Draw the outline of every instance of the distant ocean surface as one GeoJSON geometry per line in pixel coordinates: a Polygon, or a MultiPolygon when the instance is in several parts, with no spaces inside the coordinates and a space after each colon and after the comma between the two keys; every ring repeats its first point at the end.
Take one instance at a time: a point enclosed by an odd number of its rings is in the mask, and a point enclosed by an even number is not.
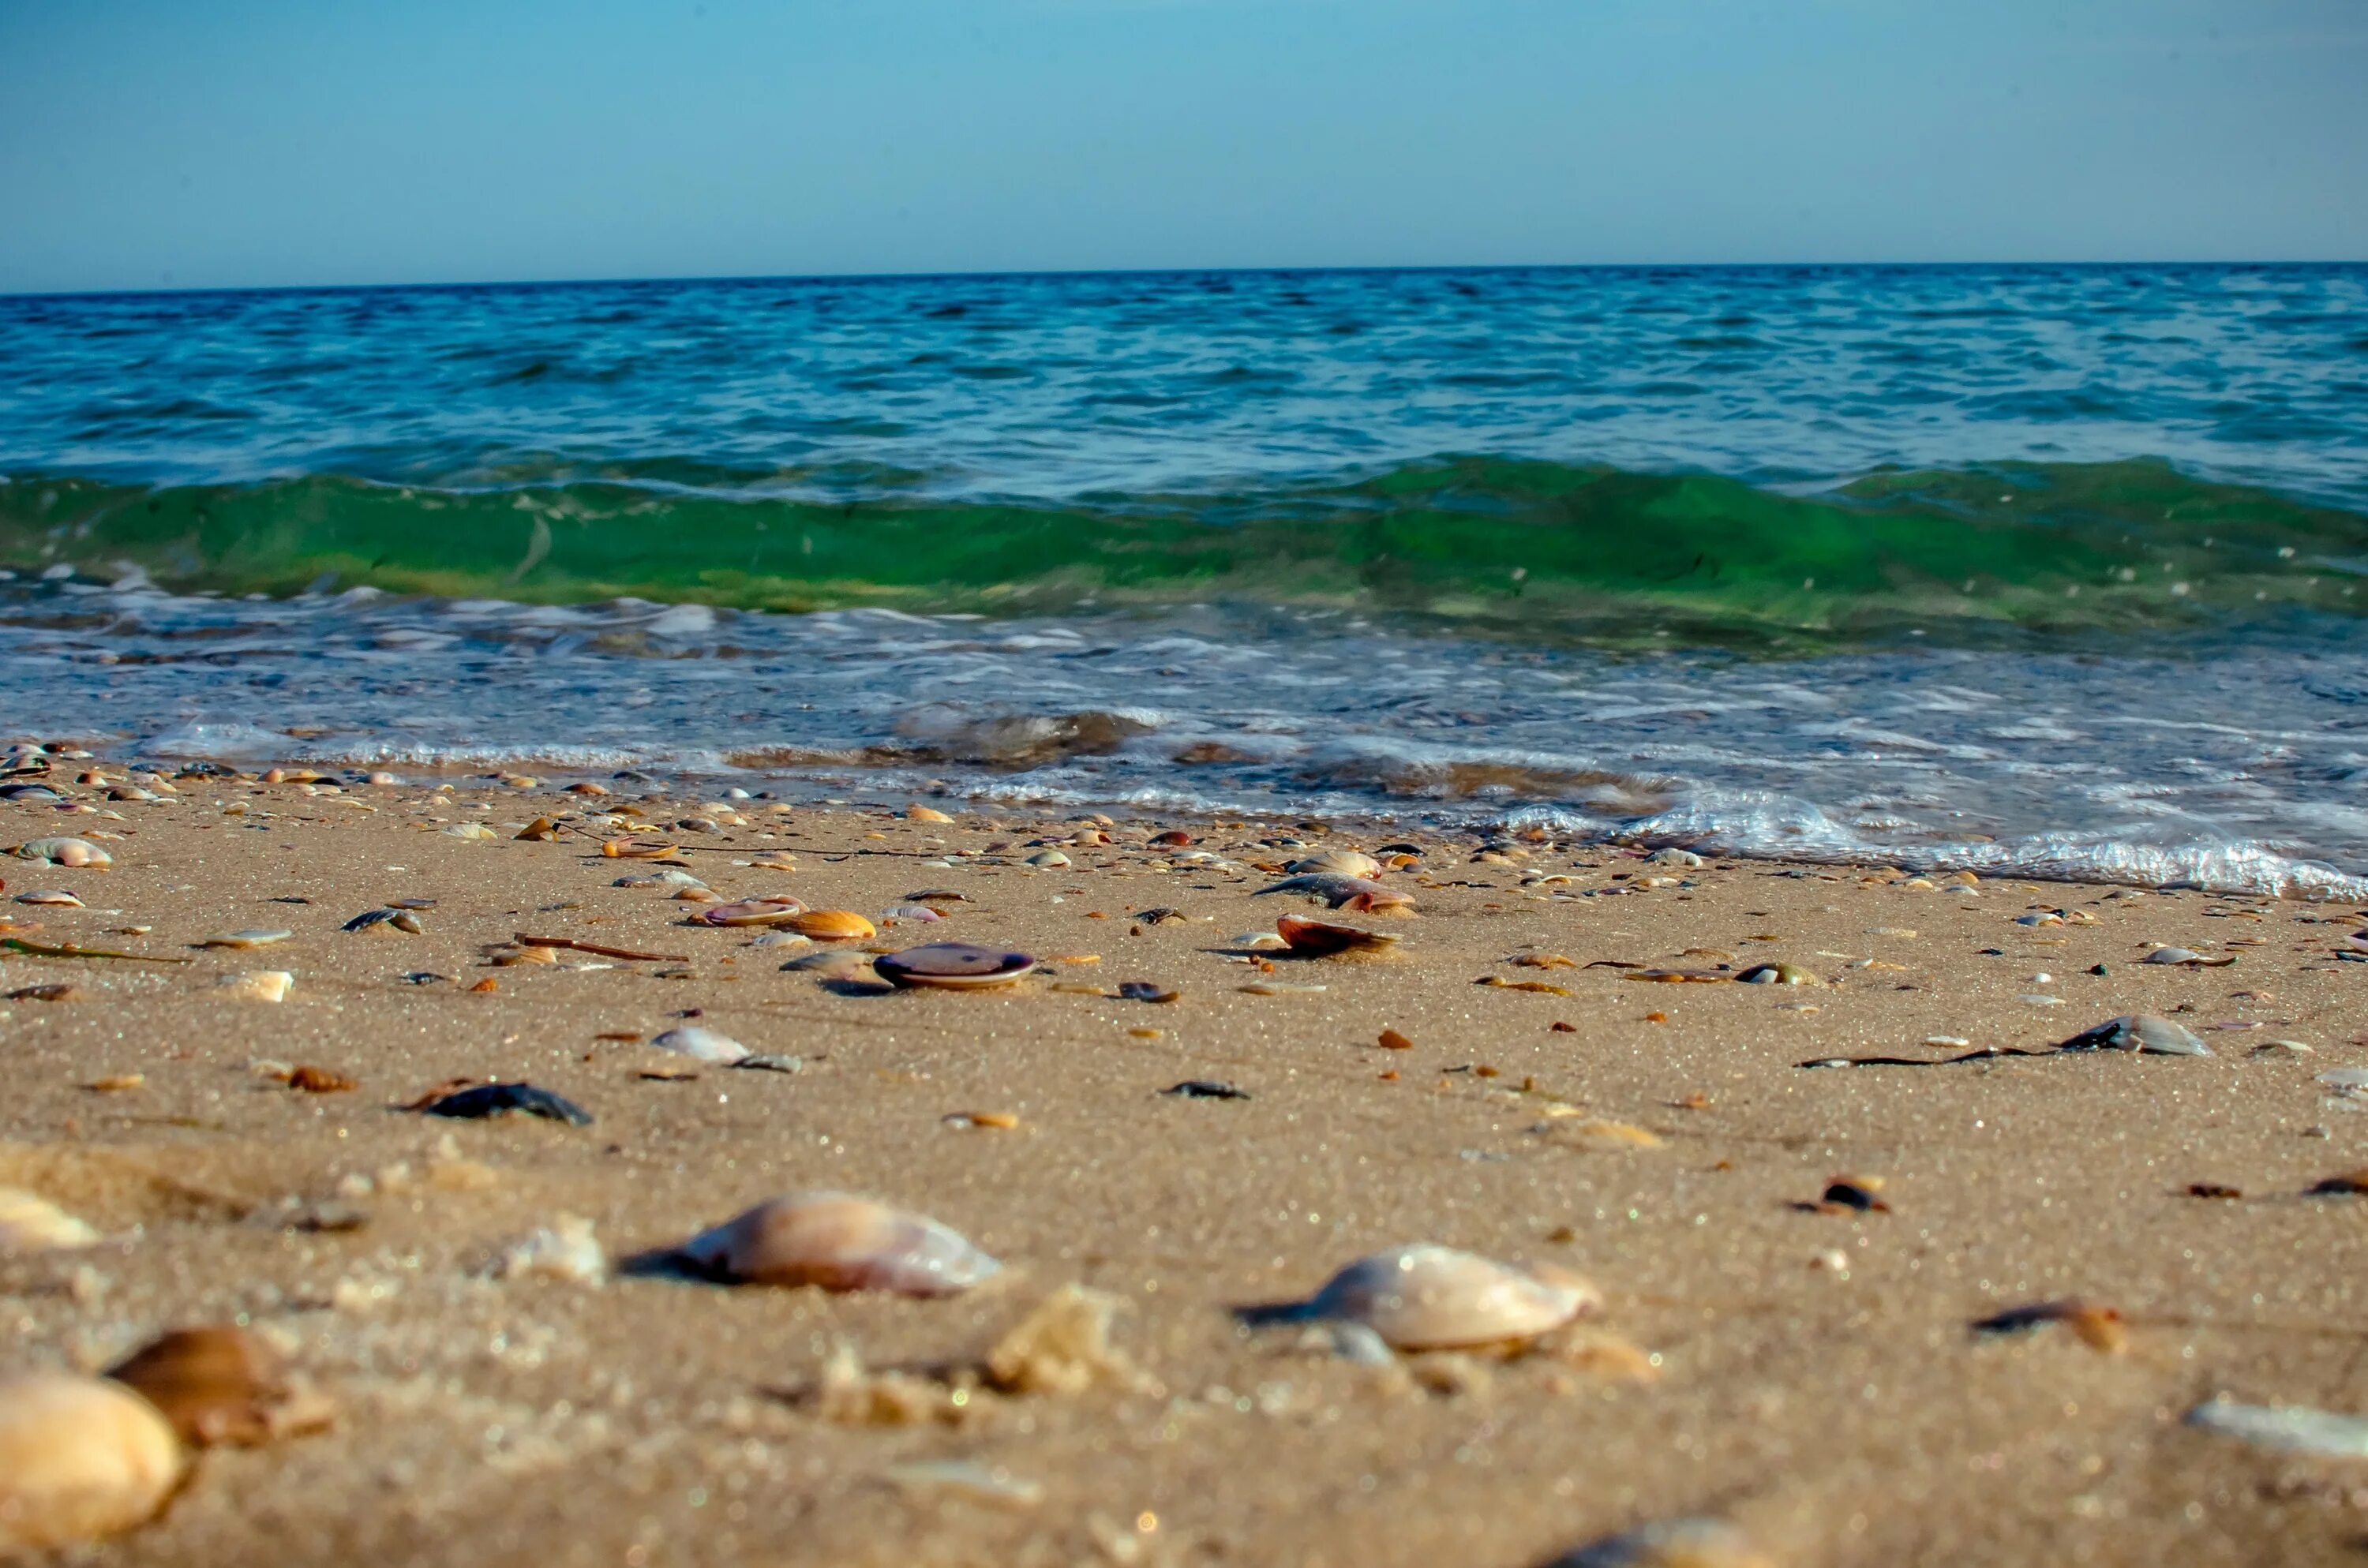
{"type": "Polygon", "coordinates": [[[787,796],[901,800],[919,790],[1050,803],[1519,824],[1720,850],[2368,897],[2368,266],[1567,269],[795,279],[0,299],[0,733],[94,741],[120,756],[690,774],[787,796]]]}

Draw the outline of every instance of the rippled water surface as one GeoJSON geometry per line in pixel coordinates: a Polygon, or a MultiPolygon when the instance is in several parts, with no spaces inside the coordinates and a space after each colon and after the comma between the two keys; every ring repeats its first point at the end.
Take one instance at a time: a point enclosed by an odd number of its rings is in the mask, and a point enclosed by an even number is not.
{"type": "Polygon", "coordinates": [[[90,735],[146,756],[693,769],[796,793],[894,797],[924,787],[1067,801],[1497,820],[1522,815],[1743,851],[1846,856],[2368,894],[2360,733],[2368,668],[2354,589],[2368,559],[2368,268],[2098,268],[1272,274],[746,282],[0,301],[0,730],[90,735]]]}

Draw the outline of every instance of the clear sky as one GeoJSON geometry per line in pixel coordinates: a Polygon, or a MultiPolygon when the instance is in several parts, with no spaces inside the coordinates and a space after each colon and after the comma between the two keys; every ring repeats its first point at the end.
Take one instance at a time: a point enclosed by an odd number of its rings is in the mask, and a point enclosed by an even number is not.
{"type": "Polygon", "coordinates": [[[2368,258],[2368,0],[0,0],[0,291],[699,275],[1155,267],[1830,260],[2368,258]]]}

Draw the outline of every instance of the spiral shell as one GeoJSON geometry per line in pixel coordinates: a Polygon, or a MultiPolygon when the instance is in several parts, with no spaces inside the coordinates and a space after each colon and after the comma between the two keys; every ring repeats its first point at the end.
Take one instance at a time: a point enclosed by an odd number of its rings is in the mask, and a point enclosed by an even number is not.
{"type": "Polygon", "coordinates": [[[933,1219],[860,1197],[834,1191],[814,1191],[770,1199],[691,1240],[680,1250],[690,1261],[734,1282],[786,1286],[814,1285],[831,1291],[880,1290],[927,1298],[958,1293],[994,1275],[1002,1266],[962,1235],[933,1219]]]}
{"type": "Polygon", "coordinates": [[[1371,1255],[1342,1268],[1305,1305],[1304,1316],[1359,1322],[1395,1348],[1416,1350],[1481,1346],[1528,1340],[1562,1325],[1601,1304],[1599,1293],[1583,1280],[1550,1280],[1475,1255],[1424,1243],[1371,1255]]]}
{"type": "Polygon", "coordinates": [[[0,1555],[92,1540],[135,1527],[153,1517],[168,1500],[183,1471],[182,1449],[166,1419],[137,1393],[109,1381],[72,1374],[43,1371],[0,1381],[0,1555]]]}

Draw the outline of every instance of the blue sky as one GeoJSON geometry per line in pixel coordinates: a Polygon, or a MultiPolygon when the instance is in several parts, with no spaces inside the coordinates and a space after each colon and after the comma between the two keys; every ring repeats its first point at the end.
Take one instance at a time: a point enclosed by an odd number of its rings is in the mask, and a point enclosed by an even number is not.
{"type": "Polygon", "coordinates": [[[0,291],[699,275],[1135,267],[1839,260],[2360,258],[2368,256],[2368,8],[2361,0],[404,0],[404,4],[0,1],[0,291]]]}

